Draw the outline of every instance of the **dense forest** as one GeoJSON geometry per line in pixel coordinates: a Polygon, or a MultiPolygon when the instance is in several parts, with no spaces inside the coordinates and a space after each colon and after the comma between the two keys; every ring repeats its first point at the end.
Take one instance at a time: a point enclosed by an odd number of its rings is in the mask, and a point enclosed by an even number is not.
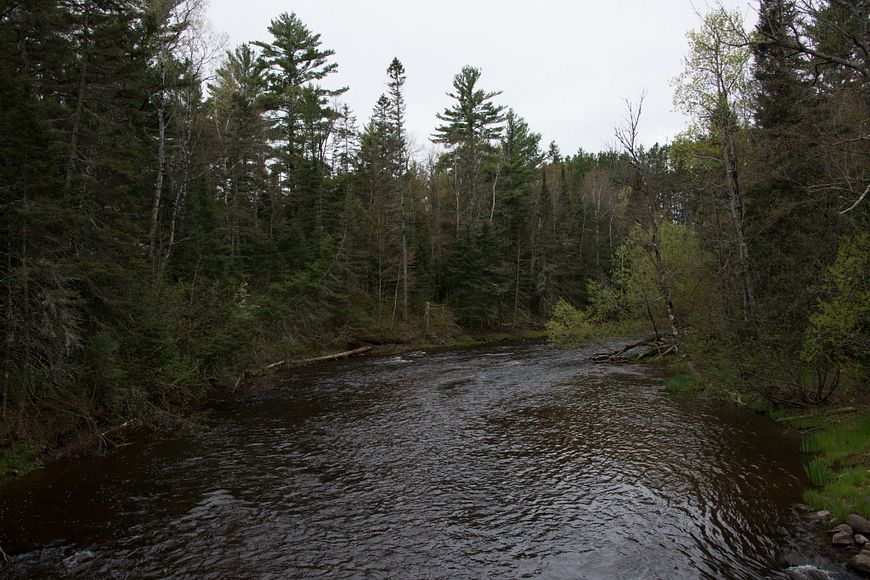
{"type": "Polygon", "coordinates": [[[399,58],[384,63],[384,93],[369,112],[353,112],[343,102],[334,53],[293,12],[275,16],[265,40],[223,50],[204,26],[204,6],[197,0],[7,0],[0,2],[0,203],[2,207],[2,400],[0,404],[0,447],[55,444],[58,437],[138,418],[160,426],[201,401],[209,385],[232,385],[243,372],[297,354],[393,341],[440,341],[465,332],[544,323],[562,341],[644,330],[660,335],[697,378],[782,404],[811,405],[829,400],[844,385],[867,386],[870,360],[870,3],[865,0],[760,0],[756,27],[747,31],[738,13],[713,9],[689,35],[685,72],[673,81],[676,103],[693,121],[672,143],[643,146],[643,100],[628,101],[613,151],[565,153],[542,139],[474,65],[459,69],[449,90],[451,106],[433,114],[432,153],[424,155],[410,147],[405,117],[405,77],[426,71],[406,71],[399,58]]]}

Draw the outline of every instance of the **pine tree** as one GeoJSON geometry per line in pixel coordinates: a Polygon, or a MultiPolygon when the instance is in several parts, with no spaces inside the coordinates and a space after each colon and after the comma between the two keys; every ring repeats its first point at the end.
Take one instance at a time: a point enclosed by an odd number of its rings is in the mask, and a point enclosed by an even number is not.
{"type": "Polygon", "coordinates": [[[480,223],[484,210],[484,180],[483,169],[494,150],[491,142],[501,136],[504,108],[491,101],[502,92],[487,92],[476,87],[482,70],[466,65],[454,78],[453,85],[455,92],[447,94],[457,102],[452,106],[436,116],[443,124],[437,127],[432,139],[434,143],[444,144],[449,148],[445,161],[450,165],[453,175],[455,199],[455,222],[457,231],[463,223],[468,227],[476,228],[480,223]]]}
{"type": "Polygon", "coordinates": [[[297,206],[294,212],[311,222],[307,227],[309,232],[319,237],[322,219],[320,199],[316,193],[306,189],[305,185],[312,185],[319,191],[319,180],[324,174],[325,152],[330,128],[338,113],[329,106],[329,99],[343,94],[347,88],[329,89],[322,87],[320,82],[337,70],[338,64],[329,61],[335,51],[321,48],[320,34],[312,33],[294,13],[284,13],[271,21],[268,31],[273,37],[272,42],[254,42],[262,51],[259,62],[265,85],[265,92],[262,99],[271,123],[271,139],[278,143],[273,152],[281,186],[291,197],[291,202],[297,206]]]}
{"type": "Polygon", "coordinates": [[[401,243],[401,261],[396,286],[393,311],[393,317],[395,318],[398,300],[398,293],[400,282],[402,290],[402,320],[408,320],[409,294],[409,251],[406,208],[406,201],[409,191],[409,177],[406,165],[408,156],[407,143],[405,132],[405,111],[404,86],[406,79],[405,70],[398,58],[394,58],[388,68],[389,120],[389,134],[393,151],[390,156],[394,158],[394,169],[395,187],[398,194],[401,243]]]}

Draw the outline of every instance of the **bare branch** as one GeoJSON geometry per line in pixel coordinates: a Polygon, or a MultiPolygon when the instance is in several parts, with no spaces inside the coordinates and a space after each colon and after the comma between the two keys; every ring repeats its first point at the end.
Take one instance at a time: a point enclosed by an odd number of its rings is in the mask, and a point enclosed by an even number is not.
{"type": "Polygon", "coordinates": [[[841,215],[849,212],[856,208],[868,195],[870,192],[870,185],[868,185],[864,191],[854,203],[848,208],[840,212],[841,215]]]}

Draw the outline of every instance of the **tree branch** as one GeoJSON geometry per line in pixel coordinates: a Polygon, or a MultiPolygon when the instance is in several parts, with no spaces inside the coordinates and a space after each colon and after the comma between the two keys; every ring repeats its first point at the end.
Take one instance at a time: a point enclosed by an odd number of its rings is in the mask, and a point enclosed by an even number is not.
{"type": "Polygon", "coordinates": [[[870,192],[870,185],[868,185],[864,191],[854,203],[848,208],[839,212],[841,215],[849,212],[856,208],[868,195],[870,192]]]}

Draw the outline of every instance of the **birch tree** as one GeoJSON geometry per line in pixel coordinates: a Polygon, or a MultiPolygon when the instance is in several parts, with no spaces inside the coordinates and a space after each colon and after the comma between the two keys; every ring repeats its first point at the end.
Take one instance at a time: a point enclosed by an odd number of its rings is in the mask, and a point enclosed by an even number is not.
{"type": "Polygon", "coordinates": [[[705,16],[700,28],[688,33],[689,53],[684,62],[684,72],[675,79],[675,105],[692,116],[699,130],[718,137],[724,182],[734,229],[744,310],[749,319],[754,319],[757,313],[755,286],[746,233],[744,199],[740,178],[742,163],[738,134],[746,124],[749,115],[750,79],[750,51],[739,13],[720,8],[705,16]]]}

